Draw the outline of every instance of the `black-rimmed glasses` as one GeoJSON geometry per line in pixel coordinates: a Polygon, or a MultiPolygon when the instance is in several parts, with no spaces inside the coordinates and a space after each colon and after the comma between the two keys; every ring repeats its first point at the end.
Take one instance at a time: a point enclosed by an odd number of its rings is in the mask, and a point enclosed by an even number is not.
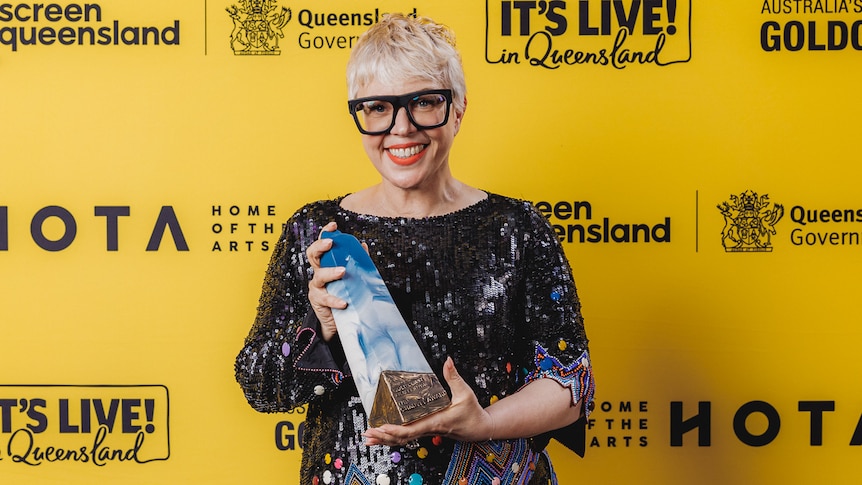
{"type": "Polygon", "coordinates": [[[348,107],[360,132],[367,135],[379,135],[387,133],[394,127],[398,111],[404,107],[411,123],[418,129],[432,129],[445,125],[448,121],[449,113],[452,101],[452,91],[448,89],[434,89],[414,92],[396,96],[376,96],[360,98],[348,101],[348,107]]]}

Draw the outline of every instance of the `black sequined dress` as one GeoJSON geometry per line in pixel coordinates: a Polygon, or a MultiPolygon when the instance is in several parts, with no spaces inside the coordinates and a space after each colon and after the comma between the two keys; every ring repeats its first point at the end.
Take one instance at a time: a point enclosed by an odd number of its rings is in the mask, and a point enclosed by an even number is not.
{"type": "MultiPolygon", "coordinates": [[[[305,253],[327,222],[336,221],[339,230],[367,243],[369,253],[424,354],[443,385],[442,366],[448,355],[452,357],[461,376],[473,389],[483,407],[514,392],[535,378],[551,378],[571,389],[573,402],[581,400],[587,414],[592,407],[594,385],[578,297],[567,259],[548,221],[529,203],[489,193],[487,198],[455,213],[421,219],[380,217],[358,214],[340,207],[341,198],[308,204],[290,218],[276,246],[265,277],[257,317],[236,362],[236,376],[251,406],[262,412],[284,412],[307,404],[300,484],[482,484],[498,478],[501,484],[557,483],[543,447],[551,435],[531,439],[462,443],[436,437],[423,438],[410,447],[365,446],[361,434],[369,426],[337,339],[327,344],[319,337],[319,324],[308,306],[307,291],[312,272],[305,253]]],[[[583,420],[554,436],[582,454],[583,448],[583,420]]]]}

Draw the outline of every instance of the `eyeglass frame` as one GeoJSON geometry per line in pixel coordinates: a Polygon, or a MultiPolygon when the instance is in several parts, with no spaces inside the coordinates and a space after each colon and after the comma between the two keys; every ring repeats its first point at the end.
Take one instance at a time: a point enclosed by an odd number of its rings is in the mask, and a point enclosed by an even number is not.
{"type": "Polygon", "coordinates": [[[348,108],[360,133],[367,135],[377,135],[388,134],[395,125],[400,108],[404,108],[409,120],[416,128],[421,130],[437,128],[448,124],[449,114],[453,101],[452,89],[431,89],[417,91],[401,95],[391,95],[373,96],[358,98],[352,100],[348,100],[348,108]],[[446,109],[442,122],[432,125],[421,125],[414,119],[412,114],[408,108],[408,103],[413,99],[419,96],[428,94],[442,94],[446,102],[446,109]],[[376,100],[389,102],[393,107],[393,115],[389,127],[384,130],[368,131],[362,127],[357,115],[356,106],[367,101],[374,101],[376,100]]]}

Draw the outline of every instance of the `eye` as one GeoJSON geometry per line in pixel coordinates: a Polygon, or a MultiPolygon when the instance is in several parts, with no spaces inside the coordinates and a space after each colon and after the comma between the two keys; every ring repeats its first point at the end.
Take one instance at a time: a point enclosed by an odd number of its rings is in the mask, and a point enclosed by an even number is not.
{"type": "Polygon", "coordinates": [[[433,109],[441,104],[445,103],[445,97],[441,95],[437,94],[426,94],[415,97],[411,100],[411,104],[415,109],[424,110],[428,110],[433,109]]]}
{"type": "Polygon", "coordinates": [[[392,107],[390,103],[384,101],[374,100],[370,100],[372,101],[367,101],[357,106],[357,111],[362,111],[366,115],[379,115],[389,113],[391,112],[392,107]]]}

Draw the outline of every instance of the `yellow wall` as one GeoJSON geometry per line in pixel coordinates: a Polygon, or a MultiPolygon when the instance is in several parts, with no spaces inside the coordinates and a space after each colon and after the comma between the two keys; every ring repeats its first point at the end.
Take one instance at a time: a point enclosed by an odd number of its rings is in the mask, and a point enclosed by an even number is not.
{"type": "Polygon", "coordinates": [[[351,40],[368,26],[340,23],[397,10],[432,16],[455,28],[468,77],[468,111],[450,161],[456,176],[480,188],[535,201],[566,236],[565,242],[582,298],[597,380],[598,404],[584,461],[555,444],[551,450],[563,483],[664,484],[855,483],[862,440],[858,304],[862,202],[858,156],[862,35],[862,0],[708,2],[704,1],[536,2],[536,9],[503,1],[277,2],[291,11],[274,55],[238,55],[228,1],[105,1],[89,4],[0,4],[0,475],[5,483],[294,483],[301,453],[294,440],[302,415],[258,415],[247,406],[233,378],[233,359],[253,319],[262,275],[281,223],[302,203],[354,191],[377,180],[345,108],[344,66],[351,40]],[[719,205],[756,192],[757,212],[734,212],[726,224],[735,236],[745,223],[770,224],[765,212],[784,210],[769,239],[760,232],[740,251],[726,251],[719,205]],[[642,224],[651,231],[649,242],[626,237],[626,228],[642,224]],[[620,35],[620,18],[632,18],[632,34],[620,35]]]}

